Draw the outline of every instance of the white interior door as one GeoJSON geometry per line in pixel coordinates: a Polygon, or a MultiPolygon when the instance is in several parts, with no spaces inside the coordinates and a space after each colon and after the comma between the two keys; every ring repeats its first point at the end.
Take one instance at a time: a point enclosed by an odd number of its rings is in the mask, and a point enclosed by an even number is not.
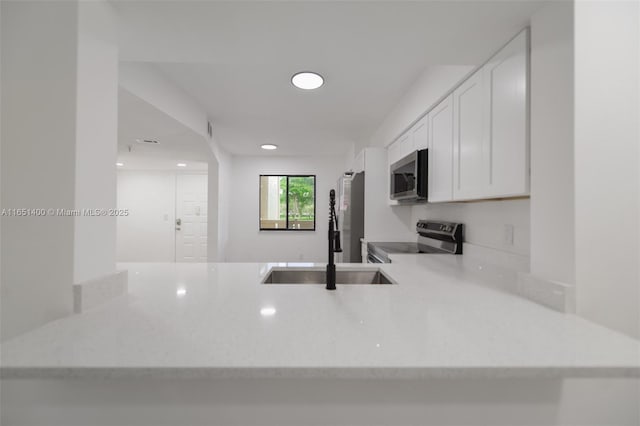
{"type": "Polygon", "coordinates": [[[176,262],[207,262],[207,174],[178,174],[176,184],[176,219],[175,244],[176,262]]]}

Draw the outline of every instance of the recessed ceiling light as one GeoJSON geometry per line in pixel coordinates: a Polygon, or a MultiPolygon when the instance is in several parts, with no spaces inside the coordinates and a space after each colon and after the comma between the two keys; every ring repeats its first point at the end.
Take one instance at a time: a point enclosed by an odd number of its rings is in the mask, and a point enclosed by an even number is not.
{"type": "Polygon", "coordinates": [[[300,72],[293,75],[291,79],[293,85],[301,89],[307,90],[311,90],[316,89],[320,87],[324,84],[324,80],[322,76],[314,72],[300,72]]]}
{"type": "Polygon", "coordinates": [[[267,317],[270,316],[274,316],[276,313],[277,312],[275,308],[270,306],[266,306],[268,307],[264,307],[260,310],[260,314],[267,317]]]}
{"type": "Polygon", "coordinates": [[[124,166],[124,163],[120,162],[118,162],[117,161],[116,166],[120,167],[124,166]]]}
{"type": "Polygon", "coordinates": [[[179,167],[185,167],[188,165],[185,163],[177,163],[176,166],[179,167]]]}
{"type": "Polygon", "coordinates": [[[262,149],[267,150],[276,150],[278,148],[277,145],[271,144],[262,144],[261,147],[262,149]]]}

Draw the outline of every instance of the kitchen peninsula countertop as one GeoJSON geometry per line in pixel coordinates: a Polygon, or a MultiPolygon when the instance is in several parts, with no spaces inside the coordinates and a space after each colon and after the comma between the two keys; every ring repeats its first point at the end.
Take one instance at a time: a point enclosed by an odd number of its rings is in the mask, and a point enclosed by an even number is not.
{"type": "MultiPolygon", "coordinates": [[[[0,373],[2,378],[107,378],[130,377],[206,378],[280,377],[301,378],[433,378],[459,377],[488,378],[513,377],[640,377],[640,342],[571,314],[560,313],[494,287],[479,284],[476,273],[462,267],[459,257],[447,255],[418,256],[407,262],[377,265],[398,283],[393,285],[337,285],[337,291],[325,291],[324,285],[296,284],[260,284],[270,267],[325,267],[321,264],[237,263],[165,264],[122,264],[118,266],[129,271],[129,294],[86,312],[58,320],[2,344],[0,373]]],[[[350,264],[338,268],[359,268],[373,265],[350,264]]]]}

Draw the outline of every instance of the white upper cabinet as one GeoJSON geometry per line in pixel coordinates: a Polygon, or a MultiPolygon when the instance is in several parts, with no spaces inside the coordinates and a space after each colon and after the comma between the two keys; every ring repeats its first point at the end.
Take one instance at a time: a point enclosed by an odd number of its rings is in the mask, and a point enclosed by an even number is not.
{"type": "Polygon", "coordinates": [[[425,116],[412,127],[410,131],[412,141],[411,146],[412,150],[420,150],[428,148],[428,118],[425,116]]]}
{"type": "Polygon", "coordinates": [[[414,150],[429,148],[428,202],[460,201],[523,196],[529,195],[530,178],[529,169],[529,30],[525,29],[514,38],[485,64],[463,82],[388,148],[389,166],[414,150]]]}
{"type": "Polygon", "coordinates": [[[428,136],[428,202],[444,202],[453,200],[453,95],[450,95],[429,112],[425,126],[429,129],[428,136]]]}
{"type": "Polygon", "coordinates": [[[407,155],[411,152],[412,146],[411,135],[409,131],[404,134],[388,147],[388,157],[389,165],[393,164],[407,155]]]}
{"type": "Polygon", "coordinates": [[[528,92],[528,33],[523,31],[489,61],[483,68],[484,80],[489,111],[487,133],[490,169],[488,195],[495,197],[505,197],[529,194],[529,165],[528,110],[527,96],[528,92]]]}
{"type": "Polygon", "coordinates": [[[485,120],[487,111],[482,70],[478,70],[453,92],[454,115],[453,150],[453,196],[454,200],[476,199],[486,196],[489,182],[488,156],[485,120]]]}
{"type": "Polygon", "coordinates": [[[528,29],[519,34],[458,88],[454,92],[453,200],[465,200],[521,196],[529,195],[529,148],[528,125],[528,29]]]}
{"type": "Polygon", "coordinates": [[[398,144],[398,158],[394,161],[397,161],[410,154],[413,150],[413,141],[411,137],[411,131],[406,131],[399,139],[396,143],[398,144]]]}

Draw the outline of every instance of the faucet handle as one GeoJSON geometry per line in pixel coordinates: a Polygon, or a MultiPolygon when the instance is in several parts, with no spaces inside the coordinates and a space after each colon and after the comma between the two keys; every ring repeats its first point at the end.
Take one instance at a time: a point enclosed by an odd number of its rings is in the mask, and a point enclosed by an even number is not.
{"type": "Polygon", "coordinates": [[[334,249],[333,251],[338,253],[343,251],[341,248],[340,235],[340,231],[334,231],[334,249]]]}

